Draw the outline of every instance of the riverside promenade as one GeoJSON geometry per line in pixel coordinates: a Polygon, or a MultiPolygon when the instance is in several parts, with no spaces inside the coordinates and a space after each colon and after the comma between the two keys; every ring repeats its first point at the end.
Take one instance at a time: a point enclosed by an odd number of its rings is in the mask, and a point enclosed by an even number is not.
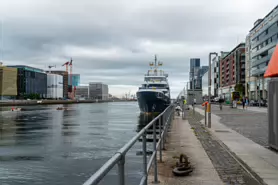
{"type": "MultiPolygon", "coordinates": [[[[158,164],[159,177],[160,184],[170,185],[185,185],[190,184],[207,185],[215,185],[219,184],[230,185],[258,185],[263,184],[274,185],[278,185],[278,153],[272,150],[267,147],[268,130],[267,115],[267,108],[262,108],[250,107],[246,110],[242,110],[242,108],[234,109],[224,106],[222,112],[217,105],[212,105],[212,128],[206,128],[204,124],[204,109],[200,106],[195,107],[195,115],[191,110],[187,113],[186,120],[182,120],[180,116],[175,116],[166,146],[166,151],[163,152],[163,162],[158,164]],[[171,172],[176,161],[175,157],[181,153],[186,154],[194,168],[194,170],[191,175],[183,177],[175,177],[171,172]]],[[[152,174],[150,174],[148,183],[152,184],[153,178],[152,174]]]]}

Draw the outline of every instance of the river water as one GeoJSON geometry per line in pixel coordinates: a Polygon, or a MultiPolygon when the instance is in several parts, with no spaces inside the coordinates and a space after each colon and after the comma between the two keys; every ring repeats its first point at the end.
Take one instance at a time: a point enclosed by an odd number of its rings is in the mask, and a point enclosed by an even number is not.
{"type": "MultiPolygon", "coordinates": [[[[62,112],[55,109],[60,105],[34,106],[27,106],[20,112],[16,112],[6,111],[10,108],[2,108],[0,115],[0,185],[28,185],[32,184],[41,185],[58,185],[81,184],[95,172],[108,159],[130,139],[151,119],[147,117],[141,116],[136,102],[121,102],[116,103],[79,104],[63,105],[70,109],[62,112]]],[[[127,184],[133,185],[138,184],[142,174],[142,156],[136,155],[136,152],[141,151],[141,143],[138,142],[127,155],[126,168],[127,179],[127,184]]],[[[110,185],[117,185],[117,166],[105,179],[101,184],[110,185]]]]}

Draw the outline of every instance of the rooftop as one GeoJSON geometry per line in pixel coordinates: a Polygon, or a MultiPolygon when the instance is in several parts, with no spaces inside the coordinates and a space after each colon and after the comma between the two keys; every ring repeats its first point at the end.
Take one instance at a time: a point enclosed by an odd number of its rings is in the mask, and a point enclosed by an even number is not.
{"type": "Polygon", "coordinates": [[[232,53],[239,48],[243,47],[245,50],[245,43],[241,43],[239,44],[231,51],[222,58],[223,61],[225,58],[226,58],[232,53]]]}

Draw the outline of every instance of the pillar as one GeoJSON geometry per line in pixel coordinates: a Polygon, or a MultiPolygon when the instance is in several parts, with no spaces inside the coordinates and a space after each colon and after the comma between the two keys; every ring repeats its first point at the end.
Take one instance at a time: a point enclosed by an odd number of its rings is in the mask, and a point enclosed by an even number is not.
{"type": "Polygon", "coordinates": [[[262,93],[264,93],[262,95],[263,99],[266,99],[266,95],[265,86],[265,80],[262,76],[262,91],[263,89],[262,93]]]}
{"type": "Polygon", "coordinates": [[[257,84],[258,78],[256,78],[255,81],[255,100],[258,100],[258,93],[257,84]]]}

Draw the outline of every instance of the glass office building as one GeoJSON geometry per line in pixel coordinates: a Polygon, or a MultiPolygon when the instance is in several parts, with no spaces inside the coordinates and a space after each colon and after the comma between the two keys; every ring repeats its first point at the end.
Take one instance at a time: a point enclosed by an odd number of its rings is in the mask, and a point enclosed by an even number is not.
{"type": "MultiPolygon", "coordinates": [[[[80,74],[72,74],[72,86],[75,87],[80,86],[80,74]]],[[[68,82],[71,86],[70,81],[70,74],[69,76],[69,82],[68,82]]]]}
{"type": "Polygon", "coordinates": [[[26,95],[37,94],[42,98],[46,98],[47,94],[47,75],[44,71],[40,69],[22,65],[17,65],[13,66],[7,66],[13,68],[17,68],[17,89],[18,93],[17,93],[19,98],[23,98],[26,95]]]}
{"type": "Polygon", "coordinates": [[[267,99],[267,81],[263,77],[275,48],[278,42],[278,6],[276,6],[271,12],[262,19],[258,19],[254,24],[254,27],[250,31],[246,39],[247,46],[246,44],[247,63],[248,69],[247,74],[248,80],[247,84],[248,88],[247,89],[249,98],[254,99],[267,99]]]}

